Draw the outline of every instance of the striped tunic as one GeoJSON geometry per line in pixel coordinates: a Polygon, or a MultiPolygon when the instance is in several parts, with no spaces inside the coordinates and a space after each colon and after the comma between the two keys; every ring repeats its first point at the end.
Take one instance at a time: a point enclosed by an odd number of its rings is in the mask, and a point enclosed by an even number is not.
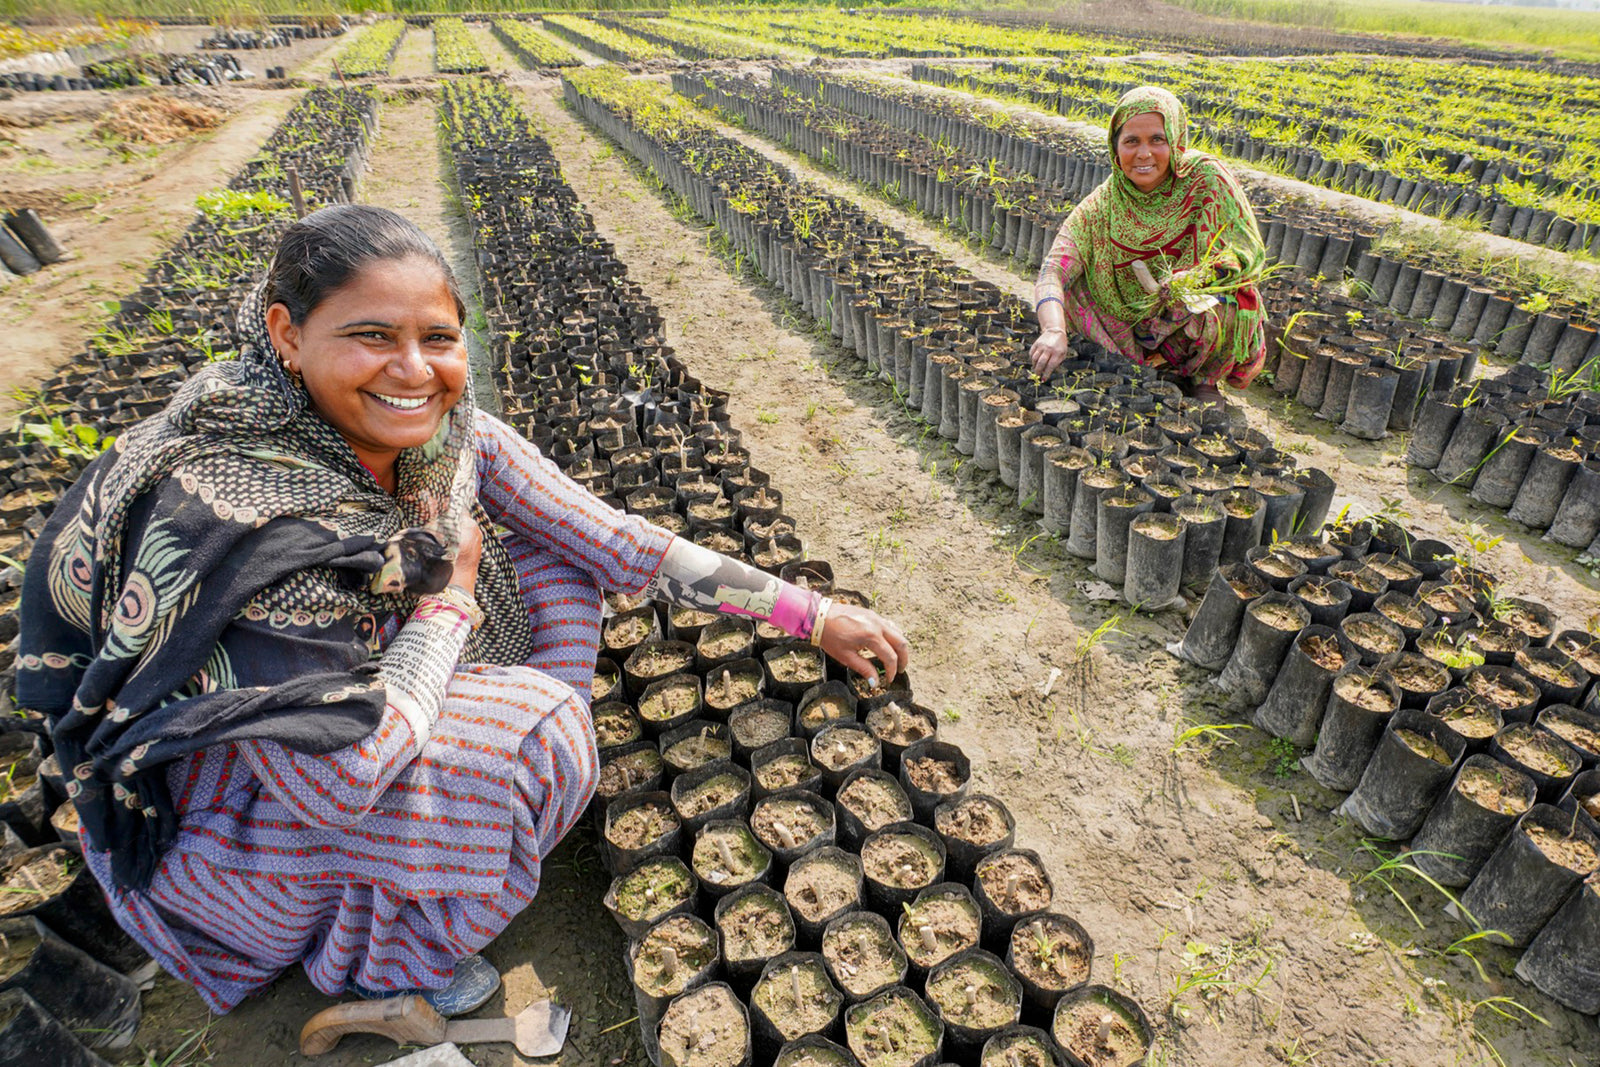
{"type": "MultiPolygon", "coordinates": [[[[351,981],[369,989],[438,988],[450,982],[457,959],[485,947],[538,892],[541,860],[574,825],[594,793],[599,766],[587,701],[600,638],[601,590],[641,593],[659,567],[672,538],[666,531],[600,503],[501,422],[480,414],[478,436],[479,495],[486,512],[503,527],[534,634],[535,652],[527,664],[511,667],[459,664],[447,687],[441,713],[420,753],[407,718],[391,705],[374,733],[347,749],[318,757],[259,740],[217,745],[173,764],[168,777],[182,825],[148,890],[107,893],[115,917],[170,973],[194,985],[213,1012],[224,1013],[298,961],[319,991],[339,996],[351,981]]],[[[106,853],[86,847],[88,863],[102,886],[112,885],[106,853]]]]}

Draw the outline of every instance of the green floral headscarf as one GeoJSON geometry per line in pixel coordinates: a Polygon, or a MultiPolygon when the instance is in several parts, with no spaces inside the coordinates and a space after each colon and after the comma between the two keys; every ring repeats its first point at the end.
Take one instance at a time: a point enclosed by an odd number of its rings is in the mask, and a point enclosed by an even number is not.
{"type": "Polygon", "coordinates": [[[1150,269],[1157,278],[1208,263],[1229,287],[1242,288],[1259,280],[1265,264],[1265,251],[1255,216],[1236,177],[1215,157],[1187,148],[1188,120],[1184,106],[1172,93],[1150,85],[1129,90],[1120,100],[1110,122],[1108,140],[1114,172],[1073,210],[1067,224],[1084,263],[1086,285],[1095,306],[1125,323],[1137,324],[1159,309],[1155,298],[1143,290],[1130,267],[1137,260],[1153,261],[1150,269]],[[1171,153],[1169,177],[1157,189],[1142,193],[1116,164],[1116,142],[1124,124],[1134,116],[1155,112],[1162,116],[1171,153]]]}

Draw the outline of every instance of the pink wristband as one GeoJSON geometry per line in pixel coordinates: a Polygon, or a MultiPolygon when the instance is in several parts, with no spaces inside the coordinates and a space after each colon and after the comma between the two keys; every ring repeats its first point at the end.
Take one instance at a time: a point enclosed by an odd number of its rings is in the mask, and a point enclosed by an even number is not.
{"type": "Polygon", "coordinates": [[[815,592],[807,591],[788,583],[783,583],[768,622],[792,636],[803,639],[808,639],[815,619],[816,608],[821,599],[815,592]]]}

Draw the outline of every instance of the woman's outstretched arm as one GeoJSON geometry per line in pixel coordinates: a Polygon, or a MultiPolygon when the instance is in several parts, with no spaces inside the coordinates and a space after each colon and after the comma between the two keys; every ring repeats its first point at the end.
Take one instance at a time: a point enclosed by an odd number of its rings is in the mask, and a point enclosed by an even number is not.
{"type": "Polygon", "coordinates": [[[1040,336],[1030,348],[1030,359],[1034,372],[1046,379],[1066,357],[1069,351],[1065,302],[1066,288],[1082,274],[1083,266],[1075,243],[1064,220],[1050,249],[1045,256],[1036,279],[1034,291],[1035,310],[1040,328],[1040,336]]]}

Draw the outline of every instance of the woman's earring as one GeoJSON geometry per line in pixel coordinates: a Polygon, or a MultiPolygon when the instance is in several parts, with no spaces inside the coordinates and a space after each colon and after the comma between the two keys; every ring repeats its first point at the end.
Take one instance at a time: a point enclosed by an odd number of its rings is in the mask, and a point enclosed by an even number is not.
{"type": "Polygon", "coordinates": [[[291,365],[287,359],[280,358],[280,364],[285,373],[289,378],[293,385],[303,388],[303,380],[301,374],[291,365]]]}

